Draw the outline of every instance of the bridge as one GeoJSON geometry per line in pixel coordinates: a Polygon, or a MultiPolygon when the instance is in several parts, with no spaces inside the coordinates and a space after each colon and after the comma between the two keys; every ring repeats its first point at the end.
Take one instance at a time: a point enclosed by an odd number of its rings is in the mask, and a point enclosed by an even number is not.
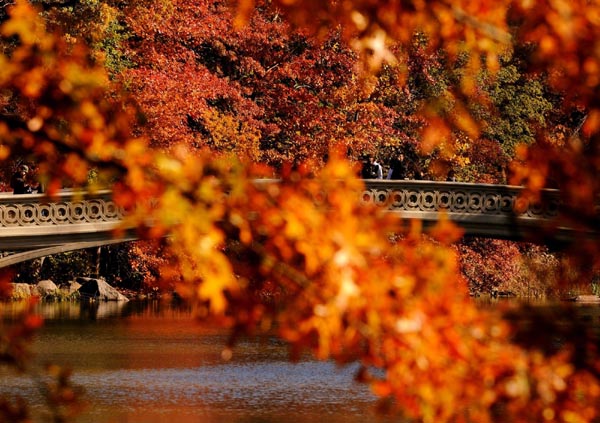
{"type": "MultiPolygon", "coordinates": [[[[404,219],[420,219],[426,227],[436,223],[442,214],[463,228],[466,236],[478,236],[517,240],[537,240],[541,242],[567,242],[581,234],[573,228],[555,226],[554,221],[560,214],[561,207],[558,190],[545,190],[539,202],[531,203],[519,196],[523,189],[515,186],[428,181],[409,181],[367,180],[359,201],[376,204],[404,219]]],[[[136,240],[135,230],[124,231],[119,238],[114,238],[114,231],[122,222],[124,215],[112,199],[112,192],[107,190],[91,194],[72,191],[62,191],[51,199],[42,194],[20,195],[0,193],[0,252],[11,252],[0,259],[0,268],[31,259],[74,250],[136,240]]],[[[586,236],[597,236],[597,233],[587,233],[586,236]]]]}
{"type": "Polygon", "coordinates": [[[585,233],[578,229],[557,225],[562,211],[560,192],[551,188],[542,191],[539,201],[530,201],[522,195],[524,187],[504,185],[430,181],[410,181],[366,180],[362,198],[363,202],[377,204],[405,219],[420,219],[426,227],[435,224],[442,214],[462,228],[466,236],[474,236],[521,241],[530,240],[541,242],[568,242],[580,236],[596,236],[596,233],[585,233]]]}
{"type": "Polygon", "coordinates": [[[108,190],[99,191],[92,194],[67,190],[63,190],[51,199],[43,194],[14,195],[10,193],[0,193],[0,253],[4,254],[0,259],[0,268],[24,261],[69,251],[135,240],[137,238],[133,230],[125,231],[121,237],[115,239],[114,232],[121,224],[125,213],[112,200],[112,192],[108,190]]]}

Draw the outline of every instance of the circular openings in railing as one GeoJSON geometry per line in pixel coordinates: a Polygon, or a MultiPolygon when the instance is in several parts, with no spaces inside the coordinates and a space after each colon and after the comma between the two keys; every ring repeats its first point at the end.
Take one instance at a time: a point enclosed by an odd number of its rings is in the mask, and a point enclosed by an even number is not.
{"type": "Polygon", "coordinates": [[[364,203],[364,204],[373,202],[373,198],[374,194],[372,191],[368,190],[364,190],[361,197],[361,202],[364,203]]]}
{"type": "Polygon", "coordinates": [[[373,196],[376,205],[381,206],[385,205],[388,203],[389,197],[389,190],[375,190],[373,196]]]}
{"type": "Polygon", "coordinates": [[[406,195],[406,209],[408,210],[412,209],[416,209],[418,210],[420,209],[421,199],[421,193],[416,191],[409,191],[406,195]]]}
{"type": "Polygon", "coordinates": [[[390,200],[390,205],[392,209],[398,209],[403,210],[405,207],[406,199],[406,195],[404,191],[398,190],[393,190],[389,196],[390,200]]]}
{"type": "Polygon", "coordinates": [[[122,217],[122,210],[117,207],[113,201],[106,201],[108,202],[104,202],[105,220],[107,220],[118,219],[122,217]]]}
{"type": "Polygon", "coordinates": [[[451,193],[447,192],[439,192],[437,196],[437,208],[440,209],[447,209],[451,207],[452,196],[451,193]]]}
{"type": "Polygon", "coordinates": [[[530,207],[528,199],[523,197],[524,196],[518,196],[514,201],[513,207],[513,211],[517,214],[526,214],[528,211],[530,207]]]}
{"type": "Polygon", "coordinates": [[[70,205],[70,216],[69,221],[74,223],[77,222],[82,222],[86,221],[86,204],[83,202],[75,202],[70,205]]]}
{"type": "Polygon", "coordinates": [[[513,210],[514,201],[514,197],[509,195],[502,195],[499,200],[499,208],[500,212],[505,213],[511,213],[513,210]]]}
{"type": "Polygon", "coordinates": [[[527,211],[527,215],[537,217],[544,215],[545,208],[543,203],[539,201],[534,201],[536,202],[531,202],[527,211]]]}
{"type": "Polygon", "coordinates": [[[486,194],[485,196],[484,194],[483,205],[483,211],[486,213],[497,213],[499,210],[500,201],[500,197],[498,195],[492,194],[486,194]]]}
{"type": "Polygon", "coordinates": [[[27,225],[36,224],[37,216],[36,210],[36,206],[31,204],[21,204],[21,209],[20,224],[27,225]]]}
{"type": "Polygon", "coordinates": [[[481,211],[483,207],[483,195],[478,193],[471,193],[468,197],[468,207],[470,211],[481,211]]]}
{"type": "Polygon", "coordinates": [[[457,191],[451,194],[451,212],[466,212],[468,203],[469,196],[464,192],[457,191]]]}
{"type": "Polygon", "coordinates": [[[52,205],[53,211],[52,215],[53,217],[53,222],[59,224],[69,222],[69,205],[65,203],[56,203],[52,205]]]}
{"type": "Polygon", "coordinates": [[[51,206],[47,204],[42,204],[38,206],[38,223],[42,224],[47,223],[52,223],[53,221],[53,215],[52,210],[53,210],[51,206]]]}
{"type": "Polygon", "coordinates": [[[3,217],[2,221],[3,221],[5,226],[11,226],[18,225],[19,221],[20,211],[18,207],[13,205],[8,205],[3,208],[3,217]]]}
{"type": "Polygon", "coordinates": [[[94,200],[88,202],[87,206],[88,216],[87,220],[90,221],[98,221],[103,219],[103,205],[100,201],[94,200]]]}
{"type": "Polygon", "coordinates": [[[437,198],[438,196],[436,192],[432,191],[429,191],[421,193],[421,205],[420,209],[423,210],[432,211],[436,211],[437,209],[437,198]]]}
{"type": "Polygon", "coordinates": [[[363,191],[361,200],[362,204],[373,203],[379,206],[387,205],[390,199],[390,194],[391,190],[373,189],[363,191]]]}

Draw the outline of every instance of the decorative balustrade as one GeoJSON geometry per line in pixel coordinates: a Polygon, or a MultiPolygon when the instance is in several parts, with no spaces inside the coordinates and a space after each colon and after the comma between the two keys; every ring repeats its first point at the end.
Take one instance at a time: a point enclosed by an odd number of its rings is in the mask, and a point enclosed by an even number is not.
{"type": "Polygon", "coordinates": [[[123,213],[115,204],[111,197],[112,191],[103,191],[84,198],[83,195],[73,192],[62,191],[51,202],[43,194],[26,195],[4,195],[0,197],[0,227],[13,227],[33,225],[37,226],[114,221],[120,221],[123,217],[123,213]]]}
{"type": "Polygon", "coordinates": [[[553,237],[567,239],[573,235],[571,228],[556,227],[555,222],[560,212],[560,200],[558,190],[544,190],[540,201],[532,202],[521,196],[523,188],[513,186],[430,181],[410,181],[366,180],[361,200],[365,203],[372,203],[382,206],[406,219],[420,219],[427,225],[437,222],[442,214],[462,227],[467,235],[477,235],[521,240],[539,235],[545,230],[551,231],[553,237]]]}
{"type": "Polygon", "coordinates": [[[499,216],[518,215],[522,217],[538,219],[550,219],[558,216],[558,211],[560,202],[558,190],[545,190],[542,202],[531,203],[523,198],[517,198],[523,189],[519,187],[501,185],[427,181],[405,181],[365,180],[366,189],[363,193],[363,202],[375,202],[375,204],[388,206],[393,211],[428,213],[432,212],[437,213],[443,212],[453,214],[480,216],[499,216]]]}
{"type": "Polygon", "coordinates": [[[108,190],[100,191],[92,194],[66,190],[59,193],[51,199],[42,194],[22,195],[15,195],[8,193],[0,194],[0,250],[15,249],[28,249],[45,246],[58,245],[66,242],[85,241],[91,241],[95,239],[104,239],[110,236],[110,232],[120,224],[124,216],[123,211],[117,207],[112,198],[112,192],[108,190]]]}
{"type": "MultiPolygon", "coordinates": [[[[360,201],[379,205],[406,219],[420,219],[426,226],[438,221],[441,213],[464,228],[466,235],[471,235],[515,239],[527,239],[548,229],[553,231],[551,236],[557,239],[572,239],[574,234],[571,228],[556,227],[553,222],[560,214],[559,192],[555,190],[544,190],[541,201],[532,203],[519,196],[523,188],[513,186],[427,181],[409,181],[367,180],[360,201]]],[[[121,224],[124,214],[113,202],[110,191],[100,191],[93,194],[64,190],[51,199],[41,194],[26,195],[0,194],[0,251],[27,250],[76,243],[90,245],[96,242],[109,242],[114,229],[121,224]]],[[[130,233],[121,240],[135,239],[135,233],[130,233]]],[[[270,180],[259,183],[271,183],[276,181],[270,180]]]]}

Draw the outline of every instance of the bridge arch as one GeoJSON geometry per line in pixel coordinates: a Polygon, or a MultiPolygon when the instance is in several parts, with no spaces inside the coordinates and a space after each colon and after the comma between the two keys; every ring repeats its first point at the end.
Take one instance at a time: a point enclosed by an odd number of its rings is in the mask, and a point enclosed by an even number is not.
{"type": "Polygon", "coordinates": [[[0,258],[0,269],[17,263],[64,252],[136,240],[135,230],[124,231],[117,239],[114,234],[116,228],[121,228],[124,212],[113,202],[111,190],[104,190],[93,193],[69,190],[62,190],[50,199],[43,194],[14,195],[10,193],[0,193],[0,249],[5,255],[0,258]]]}

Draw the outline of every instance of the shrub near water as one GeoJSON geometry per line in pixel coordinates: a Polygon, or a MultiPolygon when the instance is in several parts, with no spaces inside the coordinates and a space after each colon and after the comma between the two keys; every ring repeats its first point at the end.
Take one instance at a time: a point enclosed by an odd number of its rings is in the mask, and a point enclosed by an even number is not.
{"type": "Polygon", "coordinates": [[[554,252],[543,246],[528,243],[478,238],[464,239],[456,248],[459,253],[462,274],[468,280],[470,294],[475,296],[482,295],[495,295],[505,293],[518,298],[530,298],[552,300],[569,298],[579,295],[596,294],[600,292],[598,288],[599,274],[572,263],[563,252],[554,252]]]}
{"type": "Polygon", "coordinates": [[[78,276],[89,275],[96,270],[92,265],[93,259],[91,252],[88,250],[77,251],[50,256],[45,258],[39,273],[41,279],[51,279],[59,286],[73,280],[78,276]]]}
{"type": "Polygon", "coordinates": [[[560,262],[556,254],[550,253],[546,247],[526,243],[478,238],[465,239],[456,246],[460,256],[461,270],[469,283],[469,291],[471,295],[494,294],[498,292],[505,292],[522,298],[557,298],[561,295],[556,288],[556,284],[560,266],[560,262]]]}

